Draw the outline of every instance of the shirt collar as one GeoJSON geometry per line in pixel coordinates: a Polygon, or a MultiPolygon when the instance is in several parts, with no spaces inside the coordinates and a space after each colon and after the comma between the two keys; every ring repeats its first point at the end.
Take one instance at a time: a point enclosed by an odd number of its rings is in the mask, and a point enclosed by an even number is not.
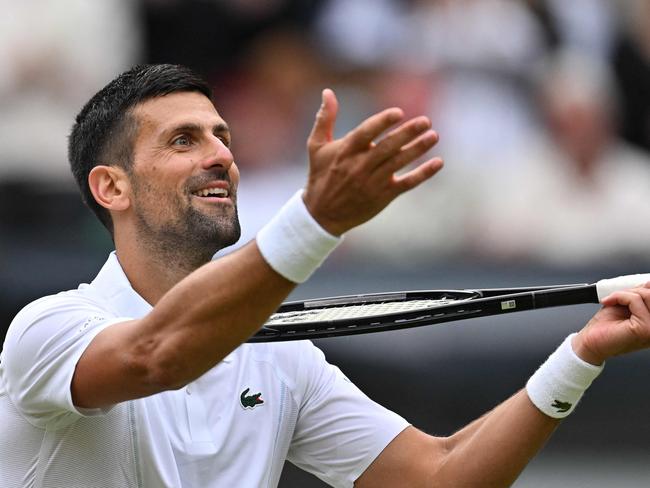
{"type": "Polygon", "coordinates": [[[104,297],[115,313],[121,316],[136,318],[140,318],[150,312],[153,307],[133,289],[119,262],[115,251],[112,251],[108,258],[91,285],[98,293],[104,297]]]}
{"type": "MultiPolygon", "coordinates": [[[[135,319],[143,317],[151,311],[153,307],[133,289],[118,259],[115,251],[112,251],[108,258],[96,277],[91,283],[91,287],[103,297],[108,305],[117,316],[134,318],[135,319]]],[[[237,349],[221,360],[226,363],[233,362],[237,349]]]]}

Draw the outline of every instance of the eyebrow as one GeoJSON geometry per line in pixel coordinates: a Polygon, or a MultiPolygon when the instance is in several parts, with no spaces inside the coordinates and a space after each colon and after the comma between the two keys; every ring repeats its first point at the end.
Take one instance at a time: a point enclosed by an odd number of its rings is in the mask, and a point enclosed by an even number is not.
{"type": "MultiPolygon", "coordinates": [[[[202,125],[190,122],[188,122],[170,128],[163,131],[163,136],[165,137],[174,133],[179,132],[200,132],[205,128],[202,125]]],[[[228,125],[224,122],[219,122],[212,127],[212,133],[219,133],[221,134],[226,133],[230,134],[230,129],[228,125]]]]}

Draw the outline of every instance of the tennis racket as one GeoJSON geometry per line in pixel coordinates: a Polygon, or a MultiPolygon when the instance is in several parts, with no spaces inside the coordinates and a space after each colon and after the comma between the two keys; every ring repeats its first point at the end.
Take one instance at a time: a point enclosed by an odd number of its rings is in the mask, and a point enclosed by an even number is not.
{"type": "Polygon", "coordinates": [[[636,274],[601,280],[592,284],[580,284],[511,288],[464,290],[439,290],[362,294],[284,303],[248,342],[265,342],[310,339],[368,333],[424,326],[447,322],[535,309],[599,302],[614,291],[631,288],[650,282],[650,274],[636,274]]]}

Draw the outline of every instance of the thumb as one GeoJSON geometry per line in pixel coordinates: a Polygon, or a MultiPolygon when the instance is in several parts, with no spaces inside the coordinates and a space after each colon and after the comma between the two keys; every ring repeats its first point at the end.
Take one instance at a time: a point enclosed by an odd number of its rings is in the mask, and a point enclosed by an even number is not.
{"type": "Polygon", "coordinates": [[[322,93],[322,103],[316,115],[315,122],[309,137],[308,142],[309,148],[318,147],[333,140],[333,135],[338,109],[338,102],[334,93],[331,89],[324,89],[322,93]]]}

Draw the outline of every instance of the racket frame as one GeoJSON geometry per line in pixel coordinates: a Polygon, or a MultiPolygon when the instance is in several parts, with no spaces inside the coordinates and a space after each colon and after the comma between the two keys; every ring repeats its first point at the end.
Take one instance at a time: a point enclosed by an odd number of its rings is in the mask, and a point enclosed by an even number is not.
{"type": "Polygon", "coordinates": [[[344,319],[313,322],[300,322],[289,324],[265,325],[247,342],[264,342],[311,339],[368,333],[416,327],[478,317],[495,315],[542,308],[590,303],[599,303],[595,284],[571,284],[530,287],[447,290],[426,290],[348,295],[318,299],[286,302],[280,306],[276,313],[305,311],[322,308],[379,303],[387,301],[405,301],[435,299],[450,299],[461,300],[449,304],[404,311],[344,319]]]}

